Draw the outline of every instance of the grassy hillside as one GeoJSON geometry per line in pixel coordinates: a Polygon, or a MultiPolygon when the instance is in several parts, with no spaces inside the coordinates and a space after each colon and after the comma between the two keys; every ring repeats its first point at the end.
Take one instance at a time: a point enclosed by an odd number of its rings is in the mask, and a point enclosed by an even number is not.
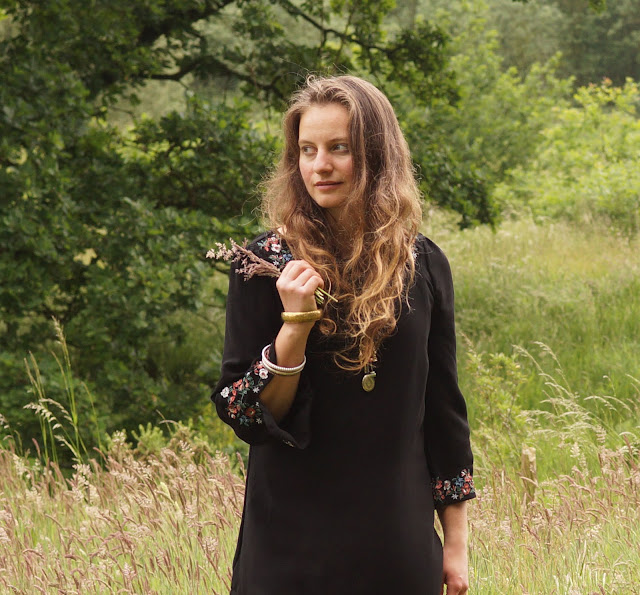
{"type": "MultiPolygon", "coordinates": [[[[461,382],[468,398],[476,463],[478,498],[471,506],[470,555],[473,593],[618,593],[640,582],[637,553],[640,549],[640,357],[640,271],[637,242],[602,229],[559,223],[505,222],[495,232],[486,228],[458,231],[448,218],[437,212],[425,223],[425,232],[446,250],[452,265],[457,292],[461,382]]],[[[97,462],[83,462],[63,472],[42,457],[25,459],[6,438],[0,451],[0,591],[19,593],[228,593],[231,563],[242,506],[242,464],[214,452],[189,426],[169,424],[169,437],[156,428],[141,428],[128,443],[121,432],[109,437],[97,462]]],[[[55,407],[57,419],[38,409],[51,450],[55,433],[74,436],[74,418],[55,407]]],[[[228,434],[218,432],[212,408],[202,426],[228,449],[228,434]]],[[[40,407],[55,405],[41,396],[40,407]]]]}
{"type": "MultiPolygon", "coordinates": [[[[205,593],[228,594],[232,559],[242,506],[243,491],[241,466],[232,467],[226,456],[208,454],[189,433],[179,428],[164,447],[149,450],[151,432],[133,449],[120,433],[113,437],[100,463],[77,465],[72,476],[65,479],[56,465],[27,461],[10,450],[0,451],[0,593],[143,593],[148,594],[205,593]]],[[[540,594],[625,593],[640,581],[637,553],[640,549],[640,471],[638,449],[629,445],[613,449],[600,444],[592,453],[598,463],[590,468],[583,460],[588,453],[587,435],[602,430],[597,421],[556,414],[528,425],[521,436],[524,442],[537,445],[541,439],[559,445],[574,440],[569,449],[554,449],[560,459],[574,460],[566,473],[560,470],[546,480],[537,479],[530,462],[521,469],[483,466],[478,473],[478,497],[470,506],[471,593],[540,594]]],[[[580,413],[568,399],[565,412],[580,413]]]]}
{"type": "MultiPolygon", "coordinates": [[[[626,402],[638,397],[634,380],[640,377],[640,242],[593,225],[581,227],[561,222],[538,224],[525,220],[504,223],[494,232],[485,227],[462,231],[453,230],[448,222],[436,214],[425,230],[447,253],[451,262],[456,290],[458,329],[462,335],[460,353],[463,385],[469,385],[463,369],[468,360],[464,336],[478,352],[514,354],[514,345],[530,350],[545,370],[553,372],[561,365],[568,389],[585,395],[600,394],[615,396],[626,402]],[[545,344],[557,356],[557,362],[550,357],[548,349],[538,344],[545,344]]],[[[544,379],[535,375],[535,367],[525,358],[522,362],[528,374],[527,382],[519,390],[519,404],[529,408],[539,405],[544,395],[544,379]]]]}

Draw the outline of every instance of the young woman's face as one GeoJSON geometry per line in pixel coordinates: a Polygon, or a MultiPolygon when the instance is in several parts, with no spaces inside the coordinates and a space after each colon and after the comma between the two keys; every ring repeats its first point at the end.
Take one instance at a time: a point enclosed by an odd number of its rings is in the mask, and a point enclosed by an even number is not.
{"type": "Polygon", "coordinates": [[[312,106],[302,114],[299,127],[299,169],[308,193],[317,204],[328,211],[336,221],[340,221],[340,216],[352,190],[353,168],[348,125],[348,113],[345,107],[336,103],[312,106]]]}

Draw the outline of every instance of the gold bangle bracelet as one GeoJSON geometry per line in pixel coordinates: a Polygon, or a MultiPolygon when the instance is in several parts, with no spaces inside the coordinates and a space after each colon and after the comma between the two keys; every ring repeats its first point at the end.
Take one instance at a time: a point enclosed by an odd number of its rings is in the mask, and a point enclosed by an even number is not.
{"type": "Polygon", "coordinates": [[[312,311],[300,312],[282,312],[281,315],[282,321],[286,323],[298,323],[313,322],[319,320],[322,316],[322,310],[317,309],[312,311]]]}

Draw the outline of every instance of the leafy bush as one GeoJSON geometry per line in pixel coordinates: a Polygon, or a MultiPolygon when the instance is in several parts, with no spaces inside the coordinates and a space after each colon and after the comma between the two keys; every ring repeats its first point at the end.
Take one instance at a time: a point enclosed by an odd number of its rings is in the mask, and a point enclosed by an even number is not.
{"type": "Polygon", "coordinates": [[[640,98],[638,83],[628,80],[623,87],[614,87],[608,80],[600,85],[580,88],[574,96],[575,107],[559,107],[554,110],[553,119],[542,132],[542,140],[530,162],[511,171],[508,179],[496,188],[494,195],[498,201],[514,214],[528,209],[537,217],[568,218],[582,224],[595,220],[602,221],[627,234],[637,233],[640,229],[640,169],[637,164],[640,154],[640,123],[636,111],[640,98]]]}
{"type": "Polygon", "coordinates": [[[473,443],[476,467],[485,470],[492,468],[517,468],[526,431],[526,419],[520,403],[518,391],[528,379],[516,358],[502,353],[492,354],[479,354],[468,342],[467,346],[465,372],[468,376],[468,403],[472,429],[473,443]]]}
{"type": "MultiPolygon", "coordinates": [[[[537,224],[529,220],[505,221],[494,231],[485,227],[459,231],[452,230],[450,223],[436,211],[425,230],[446,252],[451,262],[456,292],[456,311],[458,329],[467,336],[478,353],[502,353],[513,356],[513,344],[530,350],[537,359],[546,360],[549,356],[534,343],[541,342],[551,347],[563,365],[570,386],[587,394],[611,394],[628,402],[637,397],[631,377],[640,377],[640,260],[640,236],[629,240],[596,225],[577,226],[564,222],[537,224]]],[[[544,383],[530,363],[521,361],[525,374],[532,376],[518,391],[520,406],[527,409],[537,408],[544,397],[544,383]]],[[[460,341],[461,381],[465,393],[473,401],[473,376],[466,372],[467,353],[460,341]]]]}

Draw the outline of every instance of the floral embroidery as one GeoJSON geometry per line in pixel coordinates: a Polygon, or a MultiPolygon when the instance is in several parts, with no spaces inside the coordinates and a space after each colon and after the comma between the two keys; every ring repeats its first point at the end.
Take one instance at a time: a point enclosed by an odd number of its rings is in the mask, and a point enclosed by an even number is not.
{"type": "Polygon", "coordinates": [[[265,237],[264,239],[257,242],[257,246],[266,253],[266,259],[281,270],[285,267],[287,263],[293,259],[293,256],[290,250],[277,234],[272,232],[265,237]]]}
{"type": "Polygon", "coordinates": [[[220,394],[227,402],[226,409],[228,414],[231,419],[237,419],[240,425],[248,426],[254,424],[263,424],[263,413],[260,403],[256,400],[255,395],[260,392],[269,376],[269,372],[264,367],[261,361],[257,361],[247,372],[244,376],[230,385],[223,388],[220,394]]]}
{"type": "Polygon", "coordinates": [[[432,486],[433,496],[436,504],[442,504],[448,502],[452,502],[464,500],[475,494],[474,483],[472,475],[468,469],[463,469],[458,476],[450,480],[449,479],[443,480],[438,477],[432,480],[432,486]]]}

